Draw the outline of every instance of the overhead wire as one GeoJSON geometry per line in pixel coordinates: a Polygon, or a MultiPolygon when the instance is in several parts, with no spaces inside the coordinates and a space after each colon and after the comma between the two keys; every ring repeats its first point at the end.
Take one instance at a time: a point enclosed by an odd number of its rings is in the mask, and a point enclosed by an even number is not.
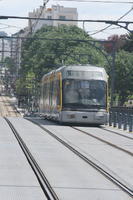
{"type": "MultiPolygon", "coordinates": [[[[116,27],[112,28],[108,29],[108,30],[121,29],[121,27],[116,27]]],[[[94,30],[92,31],[88,31],[91,32],[95,32],[100,30],[94,30]]]]}
{"type": "MultiPolygon", "coordinates": [[[[120,28],[122,27],[116,27],[112,28],[107,29],[109,30],[122,29],[120,28]]],[[[88,33],[100,31],[98,30],[91,30],[93,31],[88,31],[88,33]]]]}
{"type": "Polygon", "coordinates": [[[120,4],[118,3],[123,4],[133,4],[133,0],[132,2],[130,1],[126,2],[128,1],[99,1],[93,0],[95,1],[89,0],[57,0],[60,1],[72,1],[81,2],[94,3],[111,3],[120,4]]]}
{"type": "MultiPolygon", "coordinates": [[[[32,29],[35,28],[36,24],[37,25],[40,18],[46,5],[49,1],[50,0],[46,0],[43,4],[43,6],[41,8],[41,12],[39,13],[38,20],[37,19],[33,25],[32,29]]],[[[32,26],[32,25],[31,24],[31,26],[32,26]]]]}
{"type": "MultiPolygon", "coordinates": [[[[69,1],[67,2],[74,1],[80,2],[95,3],[118,3],[123,4],[121,3],[126,4],[133,4],[133,1],[104,1],[92,0],[94,1],[90,0],[57,0],[60,1],[69,1]]],[[[94,35],[98,33],[102,32],[112,26],[114,24],[111,24],[105,27],[106,28],[100,29],[99,31],[95,31],[97,32],[90,34],[93,35],[94,35]]],[[[133,5],[132,8],[119,18],[115,21],[117,21],[121,20],[123,18],[127,15],[133,10],[133,5]]],[[[84,23],[83,26],[84,28],[84,23]]],[[[119,28],[121,28],[120,26],[119,28]]]]}
{"type": "Polygon", "coordinates": [[[21,27],[16,26],[3,23],[0,23],[0,25],[3,25],[8,27],[12,27],[20,29],[21,27]]]}
{"type": "MultiPolygon", "coordinates": [[[[114,24],[111,24],[105,27],[106,28],[100,29],[100,30],[96,32],[91,34],[91,36],[99,33],[104,31],[113,25],[114,24]]],[[[133,7],[132,7],[128,10],[130,11],[128,11],[119,18],[115,21],[118,21],[120,20],[130,13],[133,9],[133,7]]]]}
{"type": "MultiPolygon", "coordinates": [[[[50,0],[46,0],[43,5],[40,13],[38,17],[37,16],[37,20],[32,26],[31,24],[32,27],[31,28],[35,27],[38,22],[41,18],[40,18],[42,14],[44,8],[49,1],[50,0]]],[[[114,24],[111,24],[106,27],[98,31],[95,31],[97,32],[90,34],[93,35],[94,35],[100,32],[102,32],[112,26],[114,24]]],[[[132,8],[118,19],[117,18],[116,23],[118,21],[130,13],[133,9],[133,6],[132,8]]],[[[112,2],[116,3],[117,2],[111,1],[87,1],[90,2],[112,2]]],[[[118,3],[133,3],[133,2],[128,2],[121,1],[121,2],[118,3]]],[[[19,27],[8,25],[6,26],[11,27],[19,28],[19,27]]],[[[69,1],[73,1],[71,0],[66,0],[69,1]]],[[[4,25],[6,25],[5,23],[4,25]]]]}

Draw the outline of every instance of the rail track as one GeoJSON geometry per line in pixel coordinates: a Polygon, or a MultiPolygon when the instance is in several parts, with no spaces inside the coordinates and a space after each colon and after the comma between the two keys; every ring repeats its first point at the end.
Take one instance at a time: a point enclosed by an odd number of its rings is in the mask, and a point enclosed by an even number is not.
{"type": "MultiPolygon", "coordinates": [[[[43,127],[43,126],[36,122],[30,119],[27,119],[38,126],[43,130],[49,134],[51,136],[62,144],[72,152],[75,154],[85,162],[89,165],[90,165],[103,175],[108,179],[115,184],[125,192],[131,197],[133,197],[133,192],[132,188],[121,181],[116,177],[110,173],[102,167],[95,162],[84,155],[79,151],[71,145],[66,142],[56,135],[51,131],[46,128],[43,127]]],[[[133,155],[130,152],[128,153],[131,155],[133,155]]]]}
{"type": "Polygon", "coordinates": [[[15,117],[19,117],[20,115],[17,111],[13,105],[11,105],[11,101],[9,97],[7,96],[2,95],[1,97],[0,95],[0,116],[5,117],[9,116],[10,117],[14,116],[15,117]]]}
{"type": "Polygon", "coordinates": [[[58,196],[57,195],[53,189],[45,175],[41,169],[33,156],[29,150],[25,143],[22,139],[17,131],[13,125],[10,121],[10,120],[5,117],[4,118],[8,124],[16,138],[19,144],[27,159],[38,180],[39,183],[44,193],[44,194],[48,200],[59,200],[58,196]]]}
{"type": "Polygon", "coordinates": [[[106,130],[106,131],[111,133],[114,134],[118,135],[122,137],[127,138],[133,140],[133,137],[132,137],[125,135],[122,134],[114,131],[112,130],[108,130],[108,129],[104,127],[100,129],[106,130]]]}
{"type": "MultiPolygon", "coordinates": [[[[131,152],[119,146],[108,141],[96,136],[95,135],[88,132],[89,131],[84,131],[79,128],[75,127],[72,127],[72,128],[81,132],[85,134],[98,140],[102,142],[115,148],[124,152],[125,153],[126,153],[131,156],[133,156],[133,152],[131,152]]],[[[133,138],[129,138],[127,139],[131,139],[133,138]]]]}

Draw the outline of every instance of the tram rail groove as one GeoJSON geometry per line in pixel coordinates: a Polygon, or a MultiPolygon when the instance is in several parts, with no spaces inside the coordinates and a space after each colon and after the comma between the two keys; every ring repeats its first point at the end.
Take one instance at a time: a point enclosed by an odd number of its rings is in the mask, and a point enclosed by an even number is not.
{"type": "Polygon", "coordinates": [[[43,130],[62,144],[76,155],[88,164],[90,165],[98,171],[103,175],[109,180],[111,181],[125,192],[131,197],[133,197],[133,190],[120,181],[112,175],[110,174],[97,164],[85,156],[70,145],[57,136],[49,130],[43,127],[43,126],[36,122],[30,119],[26,119],[29,121],[38,126],[43,130]]]}
{"type": "Polygon", "coordinates": [[[1,107],[2,107],[4,108],[0,110],[0,116],[4,117],[9,116],[9,117],[16,116],[14,117],[20,116],[20,114],[12,103],[11,104],[10,97],[8,96],[1,95],[0,98],[1,107]]]}
{"type": "Polygon", "coordinates": [[[107,141],[107,140],[102,139],[96,136],[91,134],[91,133],[84,131],[76,127],[71,127],[74,129],[85,134],[98,140],[113,147],[124,152],[125,153],[130,154],[128,155],[133,156],[133,153],[129,151],[124,149],[124,148],[117,146],[117,145],[107,141]]]}
{"type": "Polygon", "coordinates": [[[5,117],[4,118],[14,134],[19,144],[27,159],[31,167],[35,174],[42,189],[44,194],[48,200],[59,200],[58,196],[57,195],[50,184],[43,172],[36,161],[26,145],[15,128],[11,122],[10,121],[10,120],[5,117]]]}
{"type": "Polygon", "coordinates": [[[122,137],[123,137],[133,140],[133,137],[132,137],[125,135],[122,134],[114,131],[112,130],[108,130],[108,129],[104,127],[100,128],[103,129],[109,132],[114,134],[119,135],[122,137]]]}

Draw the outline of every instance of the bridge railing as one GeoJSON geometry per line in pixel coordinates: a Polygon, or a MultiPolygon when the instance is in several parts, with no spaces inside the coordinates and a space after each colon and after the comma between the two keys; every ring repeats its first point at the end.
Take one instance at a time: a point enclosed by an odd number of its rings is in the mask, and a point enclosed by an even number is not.
{"type": "Polygon", "coordinates": [[[110,107],[109,114],[109,126],[118,127],[120,129],[126,130],[130,132],[132,132],[133,130],[133,107],[112,107],[111,109],[110,107]]]}

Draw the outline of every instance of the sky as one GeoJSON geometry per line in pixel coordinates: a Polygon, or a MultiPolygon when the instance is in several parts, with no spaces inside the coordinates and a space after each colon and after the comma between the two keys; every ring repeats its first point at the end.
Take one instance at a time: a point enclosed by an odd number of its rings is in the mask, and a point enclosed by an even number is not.
{"type": "MultiPolygon", "coordinates": [[[[65,1],[49,0],[49,1],[46,6],[47,7],[51,7],[51,5],[57,5],[57,4],[61,5],[65,7],[72,7],[77,8],[78,14],[78,19],[81,20],[79,19],[86,20],[84,19],[93,20],[117,20],[126,13],[133,7],[133,0],[112,0],[113,1],[122,2],[132,2],[132,4],[126,3],[107,3],[85,2],[77,0],[73,1],[65,1]]],[[[28,13],[33,11],[35,9],[43,5],[43,0],[0,0],[0,15],[3,16],[26,16],[24,17],[28,16],[28,13]]],[[[13,20],[15,19],[1,20],[0,18],[0,31],[4,31],[8,33],[8,35],[10,35],[17,32],[27,26],[27,20],[17,20],[19,19],[13,20]]],[[[112,26],[103,32],[101,32],[93,35],[91,36],[97,39],[107,39],[110,35],[117,34],[119,34],[118,35],[127,33],[127,31],[116,26],[112,26]]],[[[90,35],[107,26],[107,24],[99,23],[85,23],[85,31],[87,31],[90,35]]],[[[127,21],[132,21],[133,23],[133,8],[132,10],[132,11],[122,19],[120,20],[127,21]]],[[[83,27],[83,23],[79,23],[79,27],[83,27]]],[[[133,30],[133,24],[129,26],[131,27],[129,28],[133,30]]],[[[104,0],[106,1],[110,1],[110,0],[104,0]]]]}

